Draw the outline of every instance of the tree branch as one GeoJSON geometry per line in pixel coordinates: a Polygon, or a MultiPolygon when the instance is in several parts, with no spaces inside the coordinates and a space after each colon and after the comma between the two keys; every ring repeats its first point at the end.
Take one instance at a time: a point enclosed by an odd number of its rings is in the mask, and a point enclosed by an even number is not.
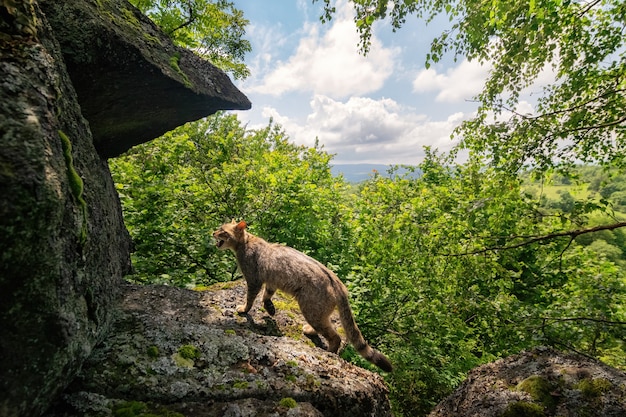
{"type": "Polygon", "coordinates": [[[601,3],[601,0],[595,0],[587,4],[585,8],[581,10],[581,11],[578,15],[579,18],[585,15],[587,12],[600,3],[601,3]]]}
{"type": "Polygon", "coordinates": [[[572,106],[568,108],[541,114],[535,116],[527,115],[522,114],[504,105],[499,106],[503,109],[525,120],[538,120],[556,116],[563,114],[572,112],[578,110],[587,106],[592,103],[611,96],[626,92],[626,89],[619,89],[615,90],[610,90],[598,95],[583,102],[572,106]]]}
{"type": "Polygon", "coordinates": [[[192,8],[191,4],[188,4],[189,17],[188,17],[187,21],[184,22],[175,28],[171,30],[166,32],[167,35],[170,36],[175,32],[194,23],[197,17],[198,16],[194,16],[193,8],[192,8]]]}
{"type": "Polygon", "coordinates": [[[614,321],[602,319],[593,318],[589,317],[567,317],[563,318],[553,317],[540,317],[544,322],[547,321],[559,322],[566,321],[588,321],[612,325],[626,325],[626,322],[620,321],[614,321]]]}
{"type": "Polygon", "coordinates": [[[467,252],[459,254],[442,254],[442,256],[455,257],[482,254],[489,252],[497,252],[497,251],[514,249],[531,244],[562,237],[571,237],[570,244],[577,237],[584,234],[607,230],[612,230],[623,227],[626,227],[626,221],[616,223],[569,231],[556,232],[545,235],[532,237],[522,242],[516,244],[499,246],[484,248],[479,250],[467,252]]]}

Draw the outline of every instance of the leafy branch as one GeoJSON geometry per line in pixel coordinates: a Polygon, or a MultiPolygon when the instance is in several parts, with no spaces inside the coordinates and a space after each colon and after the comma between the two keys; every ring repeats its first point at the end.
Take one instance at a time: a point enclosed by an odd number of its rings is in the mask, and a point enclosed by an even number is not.
{"type": "Polygon", "coordinates": [[[191,4],[187,4],[188,8],[188,16],[187,20],[180,24],[176,27],[166,31],[167,35],[171,37],[173,33],[179,30],[191,25],[196,21],[197,17],[194,12],[193,8],[191,4]]]}
{"type": "Polygon", "coordinates": [[[553,322],[581,321],[589,321],[597,323],[612,325],[626,325],[626,322],[622,321],[615,321],[603,319],[588,317],[566,317],[562,318],[554,317],[542,317],[540,318],[545,325],[548,321],[553,322]]]}
{"type": "Polygon", "coordinates": [[[570,244],[577,237],[584,234],[597,232],[607,230],[612,230],[623,227],[626,227],[626,221],[625,221],[615,223],[606,225],[601,225],[593,227],[567,231],[556,232],[545,235],[536,236],[519,243],[508,245],[494,246],[458,254],[441,254],[442,256],[455,257],[482,254],[490,252],[494,252],[504,250],[509,250],[518,248],[532,244],[563,237],[570,237],[570,244]]]}

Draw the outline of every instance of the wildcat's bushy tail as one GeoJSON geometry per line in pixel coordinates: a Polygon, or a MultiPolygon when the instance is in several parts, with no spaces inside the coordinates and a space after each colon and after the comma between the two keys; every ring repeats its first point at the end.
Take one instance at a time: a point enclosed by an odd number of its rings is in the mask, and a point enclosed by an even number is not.
{"type": "Polygon", "coordinates": [[[355,348],[361,356],[384,371],[389,372],[393,370],[392,364],[387,357],[369,345],[365,340],[355,321],[354,316],[352,311],[346,294],[342,294],[337,301],[340,319],[348,340],[355,348]]]}

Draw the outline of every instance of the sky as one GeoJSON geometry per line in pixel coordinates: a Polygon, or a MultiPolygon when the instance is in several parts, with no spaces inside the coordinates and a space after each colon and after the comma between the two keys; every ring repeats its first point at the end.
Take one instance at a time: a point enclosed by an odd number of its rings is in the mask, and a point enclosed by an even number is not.
{"type": "Polygon", "coordinates": [[[418,164],[423,159],[425,145],[443,152],[450,150],[456,142],[450,137],[455,127],[473,115],[478,105],[472,99],[480,90],[487,76],[488,68],[461,58],[456,61],[450,56],[426,70],[424,63],[431,40],[448,27],[447,20],[442,19],[428,25],[411,15],[399,31],[394,33],[387,22],[376,23],[370,51],[366,57],[359,53],[359,40],[352,7],[346,0],[337,1],[337,13],[330,22],[323,24],[319,21],[323,1],[313,3],[309,0],[234,0],[235,4],[249,21],[246,38],[251,41],[253,50],[245,59],[252,75],[244,80],[236,80],[235,84],[252,101],[252,109],[235,113],[251,129],[265,127],[271,118],[282,126],[293,142],[312,147],[317,139],[326,151],[335,155],[333,164],[373,163],[378,164],[418,164]]]}

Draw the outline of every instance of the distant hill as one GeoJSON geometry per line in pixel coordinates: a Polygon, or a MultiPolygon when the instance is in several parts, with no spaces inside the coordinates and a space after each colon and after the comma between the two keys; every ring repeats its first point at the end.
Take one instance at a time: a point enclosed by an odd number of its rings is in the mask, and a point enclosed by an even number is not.
{"type": "MultiPolygon", "coordinates": [[[[380,175],[387,176],[387,172],[391,165],[381,164],[336,164],[331,167],[333,175],[340,175],[342,173],[347,182],[356,183],[361,182],[368,179],[376,170],[380,175]]],[[[406,171],[401,169],[397,172],[402,173],[406,171]]]]}

